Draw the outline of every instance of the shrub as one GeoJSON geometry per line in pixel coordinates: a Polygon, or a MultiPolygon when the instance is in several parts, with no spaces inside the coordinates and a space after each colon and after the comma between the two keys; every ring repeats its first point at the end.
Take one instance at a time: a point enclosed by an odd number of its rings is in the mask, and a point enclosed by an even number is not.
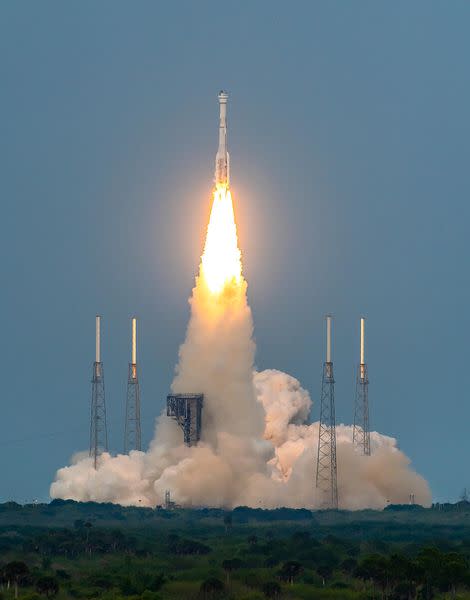
{"type": "Polygon", "coordinates": [[[214,599],[220,597],[224,591],[224,585],[222,581],[215,577],[211,577],[202,582],[200,589],[201,594],[204,599],[214,599]]]}

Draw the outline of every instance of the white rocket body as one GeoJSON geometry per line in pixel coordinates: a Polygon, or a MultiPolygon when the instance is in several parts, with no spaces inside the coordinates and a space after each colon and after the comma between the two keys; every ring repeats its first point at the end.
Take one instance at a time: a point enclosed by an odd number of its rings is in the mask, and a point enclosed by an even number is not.
{"type": "Polygon", "coordinates": [[[227,119],[226,121],[228,94],[222,90],[218,95],[220,115],[219,122],[219,144],[215,164],[215,181],[216,185],[225,185],[229,188],[230,180],[230,163],[229,154],[227,148],[227,119]]]}

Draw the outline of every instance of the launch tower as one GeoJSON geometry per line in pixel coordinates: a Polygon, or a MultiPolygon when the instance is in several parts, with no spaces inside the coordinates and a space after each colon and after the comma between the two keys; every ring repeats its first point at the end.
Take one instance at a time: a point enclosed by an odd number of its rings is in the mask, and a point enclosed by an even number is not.
{"type": "Polygon", "coordinates": [[[202,410],[203,402],[203,394],[171,394],[167,396],[167,416],[174,418],[183,431],[184,439],[184,443],[188,446],[196,445],[200,439],[201,433],[202,410]]]}
{"type": "Polygon", "coordinates": [[[137,323],[135,316],[131,320],[131,362],[129,363],[126,406],[124,445],[124,451],[126,454],[133,450],[142,450],[141,439],[140,395],[140,390],[137,367],[136,336],[137,323]]]}
{"type": "Polygon", "coordinates": [[[103,452],[108,450],[108,446],[106,416],[105,393],[103,365],[101,361],[100,348],[100,333],[101,317],[96,315],[96,350],[95,361],[93,365],[92,380],[91,416],[90,423],[90,448],[89,453],[93,460],[94,467],[96,470],[99,455],[103,452]]]}
{"type": "Polygon", "coordinates": [[[360,363],[357,370],[354,419],[353,432],[353,444],[361,453],[367,456],[371,454],[370,441],[369,412],[368,397],[368,383],[369,385],[367,365],[365,361],[365,354],[364,350],[365,342],[365,319],[362,317],[360,321],[360,363]]]}
{"type": "Polygon", "coordinates": [[[318,447],[316,481],[316,487],[319,499],[319,507],[326,509],[338,509],[336,446],[336,431],[334,385],[333,364],[331,356],[331,328],[332,316],[326,315],[327,342],[326,361],[323,366],[318,447]]]}

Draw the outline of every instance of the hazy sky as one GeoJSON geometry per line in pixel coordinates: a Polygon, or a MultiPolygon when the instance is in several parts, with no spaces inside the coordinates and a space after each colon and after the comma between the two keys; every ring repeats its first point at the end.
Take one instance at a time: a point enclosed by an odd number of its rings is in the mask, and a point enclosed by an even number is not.
{"type": "Polygon", "coordinates": [[[372,428],[393,436],[430,483],[436,500],[455,499],[470,482],[468,469],[470,285],[468,267],[470,96],[470,5],[467,1],[151,2],[13,2],[0,5],[0,164],[1,338],[0,499],[47,498],[50,481],[75,451],[88,448],[91,365],[94,357],[94,315],[103,313],[103,351],[111,449],[121,451],[131,313],[139,317],[144,440],[151,440],[155,416],[162,410],[188,319],[188,299],[199,260],[208,213],[218,132],[217,91],[229,90],[229,141],[232,185],[250,302],[254,313],[258,368],[281,368],[299,379],[315,400],[313,418],[317,420],[325,312],[335,314],[334,352],[338,422],[351,423],[360,314],[366,314],[372,428]]]}

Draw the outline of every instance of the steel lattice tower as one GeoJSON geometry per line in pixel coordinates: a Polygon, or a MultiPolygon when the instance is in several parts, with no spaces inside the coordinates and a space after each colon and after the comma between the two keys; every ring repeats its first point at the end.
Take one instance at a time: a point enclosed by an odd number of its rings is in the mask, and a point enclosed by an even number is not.
{"type": "Polygon", "coordinates": [[[96,354],[95,361],[93,365],[92,382],[91,416],[90,423],[90,448],[89,453],[93,460],[94,468],[96,469],[99,456],[104,451],[108,451],[108,446],[106,416],[105,393],[103,363],[101,362],[100,349],[100,327],[101,317],[96,315],[96,354]]]}
{"type": "Polygon", "coordinates": [[[371,454],[370,441],[369,411],[368,394],[368,370],[365,361],[364,344],[365,346],[365,319],[361,317],[360,326],[360,363],[357,370],[356,384],[355,405],[353,432],[353,444],[361,453],[368,456],[371,454]]]}
{"type": "Polygon", "coordinates": [[[140,395],[136,355],[136,318],[132,318],[131,322],[132,324],[131,361],[129,364],[126,405],[125,429],[124,442],[124,452],[128,453],[132,450],[142,450],[141,439],[140,395]]]}
{"type": "Polygon", "coordinates": [[[316,488],[319,495],[319,506],[323,508],[338,509],[337,472],[336,445],[336,431],[335,408],[334,386],[333,363],[331,357],[331,316],[327,315],[326,319],[327,337],[327,346],[326,361],[323,366],[320,412],[319,434],[316,479],[316,488]]]}

